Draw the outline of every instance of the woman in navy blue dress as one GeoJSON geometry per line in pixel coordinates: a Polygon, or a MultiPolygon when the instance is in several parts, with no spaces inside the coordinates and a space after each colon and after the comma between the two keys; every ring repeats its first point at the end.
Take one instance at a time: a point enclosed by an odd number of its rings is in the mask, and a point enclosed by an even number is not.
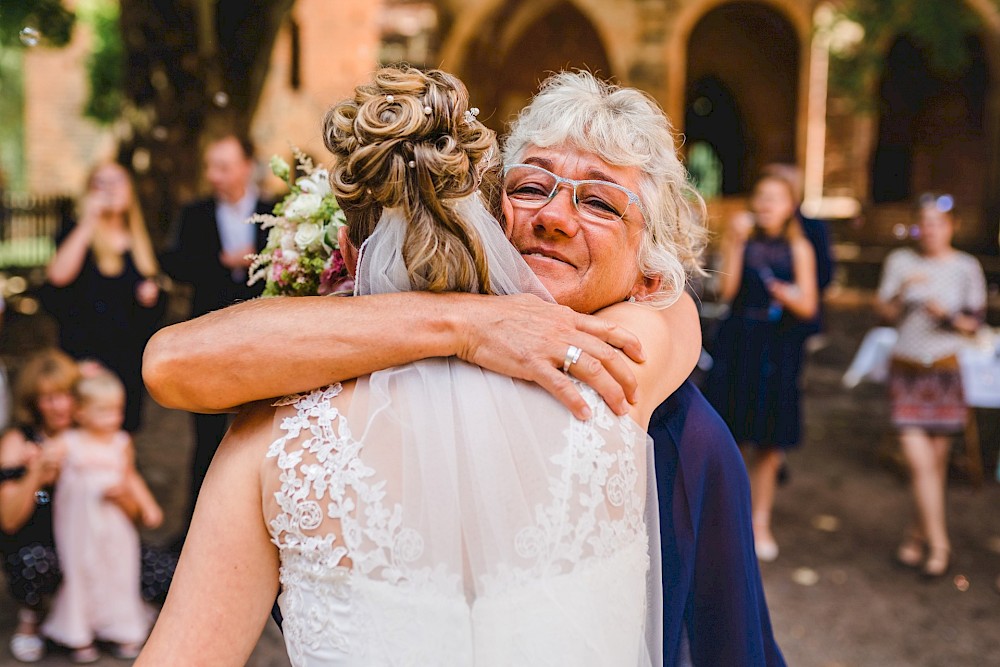
{"type": "Polygon", "coordinates": [[[800,440],[799,378],[804,338],[799,323],[813,319],[818,303],[814,250],[797,222],[796,212],[800,198],[793,171],[769,170],[755,185],[748,212],[737,215],[731,221],[722,244],[721,299],[732,304],[729,315],[721,325],[713,351],[715,362],[707,380],[706,395],[728,424],[737,442],[755,449],[748,457],[752,494],[753,527],[758,558],[767,562],[777,557],[778,547],[771,530],[771,517],[778,474],[786,449],[797,446],[800,440]]]}

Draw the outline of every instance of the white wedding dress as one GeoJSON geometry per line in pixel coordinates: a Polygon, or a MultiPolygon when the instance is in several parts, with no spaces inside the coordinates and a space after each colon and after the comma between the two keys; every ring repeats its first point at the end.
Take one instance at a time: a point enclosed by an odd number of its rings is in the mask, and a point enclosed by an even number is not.
{"type": "MultiPolygon", "coordinates": [[[[273,540],[280,550],[280,606],[287,649],[294,667],[457,666],[518,666],[628,667],[660,665],[661,600],[658,533],[650,440],[634,420],[616,417],[590,388],[578,384],[595,416],[580,422],[542,389],[450,358],[421,361],[278,402],[274,438],[262,471],[263,506],[273,540]]],[[[398,253],[406,227],[399,213],[388,210],[361,254],[358,285],[362,294],[407,288],[398,253]]],[[[520,258],[476,199],[469,198],[467,216],[482,216],[494,290],[508,293],[541,290],[520,258]]]]}

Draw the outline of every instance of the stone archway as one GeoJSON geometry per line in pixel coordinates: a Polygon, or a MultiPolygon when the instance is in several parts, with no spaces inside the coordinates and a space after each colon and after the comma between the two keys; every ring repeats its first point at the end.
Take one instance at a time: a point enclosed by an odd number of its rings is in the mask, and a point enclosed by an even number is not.
{"type": "Polygon", "coordinates": [[[739,194],[748,192],[758,169],[764,164],[777,161],[793,163],[797,161],[797,140],[801,46],[796,29],[783,14],[768,5],[756,2],[732,2],[715,7],[703,15],[693,27],[688,36],[684,114],[687,145],[703,141],[712,146],[722,161],[722,194],[739,194]]]}
{"type": "Polygon", "coordinates": [[[476,37],[465,49],[467,55],[459,69],[460,75],[468,87],[474,104],[481,109],[480,119],[495,130],[502,131],[515,114],[526,105],[542,80],[550,73],[569,68],[587,69],[603,78],[610,78],[612,74],[608,56],[598,32],[585,15],[570,2],[521,0],[507,3],[483,23],[476,37]]]}
{"type": "Polygon", "coordinates": [[[989,176],[995,157],[990,139],[989,101],[991,96],[990,68],[981,38],[968,35],[969,63],[963,72],[945,77],[932,71],[922,50],[907,36],[898,37],[887,52],[885,70],[878,90],[879,112],[876,144],[871,161],[871,198],[874,204],[890,208],[896,203],[901,217],[915,197],[925,191],[946,191],[954,195],[964,222],[959,233],[959,241],[973,244],[990,243],[983,227],[985,211],[991,203],[989,176]]]}

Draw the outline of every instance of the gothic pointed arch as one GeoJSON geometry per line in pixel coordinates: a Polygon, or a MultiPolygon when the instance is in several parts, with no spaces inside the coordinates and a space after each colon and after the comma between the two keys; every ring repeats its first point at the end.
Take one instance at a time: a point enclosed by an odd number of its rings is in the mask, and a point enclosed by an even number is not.
{"type": "Polygon", "coordinates": [[[686,51],[686,84],[684,92],[684,132],[688,146],[702,141],[713,147],[722,164],[722,195],[746,194],[760,166],[772,162],[797,162],[797,133],[800,103],[801,43],[795,26],[779,11],[766,3],[740,1],[721,4],[707,11],[694,25],[689,34],[686,51]]]}
{"type": "Polygon", "coordinates": [[[524,107],[538,88],[539,83],[551,73],[565,69],[585,69],[607,79],[613,75],[609,57],[597,28],[574,3],[567,0],[514,0],[504,4],[481,23],[478,32],[465,47],[462,62],[450,65],[468,86],[473,103],[481,109],[480,119],[500,132],[519,110],[524,107]]]}

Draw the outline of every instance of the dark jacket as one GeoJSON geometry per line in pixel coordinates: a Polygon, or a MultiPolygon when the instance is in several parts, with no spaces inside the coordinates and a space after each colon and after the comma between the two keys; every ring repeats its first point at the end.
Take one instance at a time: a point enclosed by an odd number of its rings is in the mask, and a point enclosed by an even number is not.
{"type": "MultiPolygon", "coordinates": [[[[161,259],[163,270],[175,280],[192,284],[194,292],[192,302],[191,317],[196,317],[239,301],[248,300],[260,295],[264,287],[263,281],[249,288],[244,281],[234,281],[231,270],[221,264],[219,258],[222,248],[215,211],[216,199],[209,198],[193,202],[182,209],[171,246],[161,259]]],[[[259,199],[256,208],[256,213],[270,213],[274,203],[259,199]]],[[[267,232],[258,227],[256,245],[258,252],[266,244],[267,232]]]]}

